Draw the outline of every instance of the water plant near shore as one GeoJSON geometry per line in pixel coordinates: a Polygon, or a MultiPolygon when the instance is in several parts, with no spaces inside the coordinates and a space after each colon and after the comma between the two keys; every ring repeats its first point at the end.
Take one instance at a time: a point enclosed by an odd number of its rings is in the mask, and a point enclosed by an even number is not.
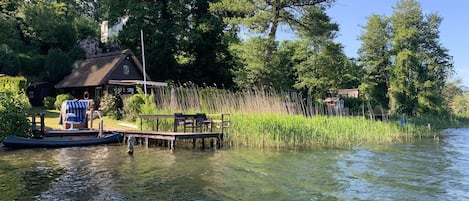
{"type": "Polygon", "coordinates": [[[419,128],[413,125],[402,126],[394,122],[371,121],[361,117],[337,117],[319,116],[307,117],[300,115],[287,115],[283,116],[272,114],[234,114],[233,119],[232,128],[230,134],[230,138],[237,144],[252,146],[262,148],[274,148],[331,147],[344,147],[352,146],[364,143],[369,144],[410,141],[417,136],[422,136],[429,137],[435,135],[432,131],[419,128]]]}
{"type": "MultiPolygon", "coordinates": [[[[311,104],[305,104],[301,96],[288,96],[284,93],[267,93],[260,91],[232,92],[225,90],[210,88],[199,89],[195,87],[184,88],[163,89],[153,96],[157,97],[156,102],[151,99],[146,99],[141,111],[145,114],[167,114],[179,112],[192,113],[200,112],[211,113],[232,113],[231,126],[226,138],[234,145],[238,145],[265,148],[337,147],[352,146],[362,144],[370,144],[408,141],[418,137],[435,137],[437,130],[433,127],[427,127],[427,123],[434,124],[433,118],[425,119],[410,119],[404,127],[397,119],[384,122],[369,120],[365,114],[360,116],[335,116],[327,115],[327,110],[321,110],[311,104]]],[[[155,130],[156,121],[137,119],[137,126],[142,122],[143,129],[155,130]]],[[[172,121],[167,119],[159,122],[159,130],[171,131],[173,127],[172,121]]],[[[445,124],[443,120],[436,124],[438,129],[445,124]]]]}

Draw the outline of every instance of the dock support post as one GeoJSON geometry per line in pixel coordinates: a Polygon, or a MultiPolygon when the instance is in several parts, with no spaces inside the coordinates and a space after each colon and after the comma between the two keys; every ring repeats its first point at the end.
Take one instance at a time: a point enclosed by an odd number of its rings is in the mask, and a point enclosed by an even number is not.
{"type": "Polygon", "coordinates": [[[171,150],[175,150],[175,148],[176,140],[170,140],[169,144],[170,142],[170,148],[171,150]]]}
{"type": "Polygon", "coordinates": [[[45,133],[45,117],[44,113],[40,113],[40,117],[41,127],[40,129],[41,137],[43,137],[45,133]]]}
{"type": "Polygon", "coordinates": [[[143,139],[145,139],[145,145],[147,149],[149,146],[149,138],[147,137],[143,139]]]}
{"type": "Polygon", "coordinates": [[[129,154],[133,154],[134,150],[134,146],[136,139],[136,138],[132,136],[133,137],[129,137],[128,140],[128,148],[129,148],[128,152],[129,154]]]}
{"type": "Polygon", "coordinates": [[[221,148],[223,143],[223,139],[222,135],[218,135],[217,140],[217,148],[221,148]]]}
{"type": "Polygon", "coordinates": [[[32,114],[32,118],[31,120],[32,122],[31,126],[31,130],[33,135],[37,135],[35,134],[36,130],[36,125],[37,127],[36,123],[37,125],[36,120],[36,115],[34,114],[32,114]]]}
{"type": "Polygon", "coordinates": [[[90,111],[90,115],[88,116],[90,116],[89,121],[90,123],[89,124],[90,128],[93,128],[93,121],[94,117],[93,119],[94,114],[94,110],[93,107],[90,111]]]}

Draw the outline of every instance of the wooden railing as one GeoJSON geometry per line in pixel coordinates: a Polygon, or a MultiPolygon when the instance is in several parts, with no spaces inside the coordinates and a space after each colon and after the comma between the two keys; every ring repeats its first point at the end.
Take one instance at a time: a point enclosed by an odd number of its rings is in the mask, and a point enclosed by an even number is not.
{"type": "Polygon", "coordinates": [[[178,129],[181,125],[183,128],[183,132],[187,132],[189,128],[193,132],[197,131],[198,128],[200,132],[213,132],[215,128],[219,128],[222,133],[228,131],[231,121],[231,114],[208,114],[202,113],[192,114],[177,113],[173,114],[140,114],[138,118],[141,118],[140,125],[141,131],[143,128],[143,121],[146,119],[156,119],[156,124],[154,128],[157,132],[159,129],[160,119],[173,119],[173,132],[178,132],[178,129]]]}

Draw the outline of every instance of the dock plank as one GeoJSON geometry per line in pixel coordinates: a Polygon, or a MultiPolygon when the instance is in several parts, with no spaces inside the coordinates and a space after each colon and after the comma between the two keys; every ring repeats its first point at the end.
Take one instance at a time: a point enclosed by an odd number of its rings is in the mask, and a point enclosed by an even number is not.
{"type": "Polygon", "coordinates": [[[150,139],[154,139],[165,140],[169,141],[170,145],[170,149],[175,149],[175,141],[177,140],[190,139],[195,139],[216,138],[217,142],[217,143],[220,147],[223,142],[223,133],[219,132],[172,132],[152,131],[132,130],[125,130],[121,131],[117,131],[124,134],[124,137],[132,137],[150,139]]]}

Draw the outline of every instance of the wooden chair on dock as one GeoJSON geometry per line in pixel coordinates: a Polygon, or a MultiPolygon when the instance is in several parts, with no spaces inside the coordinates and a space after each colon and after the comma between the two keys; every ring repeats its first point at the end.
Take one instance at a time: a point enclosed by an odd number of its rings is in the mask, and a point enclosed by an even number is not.
{"type": "Polygon", "coordinates": [[[177,132],[177,127],[182,126],[183,126],[183,132],[187,132],[187,129],[191,129],[191,133],[196,131],[201,132],[207,131],[207,129],[211,126],[212,122],[208,119],[206,114],[204,113],[191,114],[175,113],[174,122],[175,120],[174,127],[175,125],[174,131],[177,132]]]}
{"type": "Polygon", "coordinates": [[[188,119],[188,116],[182,113],[175,113],[174,116],[174,132],[177,132],[177,128],[180,126],[183,126],[183,132],[186,132],[187,128],[191,128],[194,123],[192,119],[188,119]]]}
{"type": "Polygon", "coordinates": [[[208,131],[209,127],[211,130],[212,122],[210,119],[208,119],[206,114],[204,113],[197,113],[195,117],[195,124],[194,126],[199,129],[200,132],[208,131]]]}

